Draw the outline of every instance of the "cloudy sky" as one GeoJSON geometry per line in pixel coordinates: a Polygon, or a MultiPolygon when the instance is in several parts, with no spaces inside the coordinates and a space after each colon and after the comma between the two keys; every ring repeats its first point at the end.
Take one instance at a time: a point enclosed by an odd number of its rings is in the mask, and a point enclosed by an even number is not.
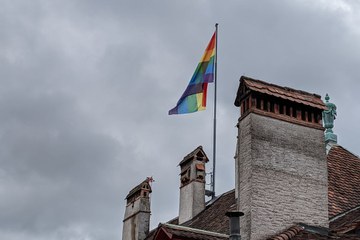
{"type": "Polygon", "coordinates": [[[168,116],[167,111],[174,106],[187,84],[214,30],[214,23],[219,22],[218,65],[218,115],[217,194],[234,188],[234,159],[238,110],[233,104],[240,76],[244,75],[273,83],[320,94],[323,98],[327,92],[339,108],[335,130],[341,145],[360,155],[358,146],[360,107],[359,100],[360,76],[360,5],[358,1],[337,0],[211,1],[198,1],[50,0],[0,0],[0,239],[13,240],[116,240],[121,239],[122,223],[125,206],[124,199],[130,189],[150,175],[157,181],[153,185],[151,227],[175,217],[178,211],[179,171],[177,165],[185,155],[201,144],[212,158],[212,119],[213,85],[209,85],[208,110],[188,115],[168,116]]]}

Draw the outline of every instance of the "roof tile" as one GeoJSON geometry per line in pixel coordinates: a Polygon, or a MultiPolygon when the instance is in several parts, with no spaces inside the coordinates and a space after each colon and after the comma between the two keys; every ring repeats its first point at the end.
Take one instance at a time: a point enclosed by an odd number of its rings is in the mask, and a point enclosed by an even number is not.
{"type": "MultiPolygon", "coordinates": [[[[309,106],[316,108],[325,110],[326,108],[325,104],[324,104],[319,95],[306,92],[305,91],[297,90],[288,87],[284,87],[254,79],[244,76],[242,76],[240,80],[244,84],[251,90],[276,97],[291,101],[309,106]]],[[[236,102],[235,100],[235,106],[238,101],[239,95],[239,91],[236,102]]]]}
{"type": "Polygon", "coordinates": [[[328,163],[328,171],[329,193],[328,197],[329,199],[329,216],[330,218],[354,208],[360,205],[360,158],[339,145],[336,145],[331,148],[327,157],[328,163]]]}
{"type": "Polygon", "coordinates": [[[218,197],[215,201],[208,204],[206,208],[195,217],[189,221],[184,223],[183,225],[188,227],[201,229],[220,233],[227,234],[229,233],[229,218],[225,214],[226,212],[236,210],[235,189],[225,193],[218,197]]]}

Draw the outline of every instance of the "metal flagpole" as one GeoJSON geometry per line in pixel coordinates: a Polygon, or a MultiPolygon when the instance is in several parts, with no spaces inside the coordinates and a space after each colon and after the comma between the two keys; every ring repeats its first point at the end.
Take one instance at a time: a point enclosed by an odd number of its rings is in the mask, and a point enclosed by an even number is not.
{"type": "Polygon", "coordinates": [[[215,49],[215,53],[214,70],[215,68],[214,82],[215,86],[214,87],[214,113],[213,132],[213,165],[212,184],[212,199],[215,198],[215,187],[216,159],[216,113],[217,93],[217,55],[218,35],[218,23],[215,24],[216,31],[215,29],[216,36],[215,49]]]}

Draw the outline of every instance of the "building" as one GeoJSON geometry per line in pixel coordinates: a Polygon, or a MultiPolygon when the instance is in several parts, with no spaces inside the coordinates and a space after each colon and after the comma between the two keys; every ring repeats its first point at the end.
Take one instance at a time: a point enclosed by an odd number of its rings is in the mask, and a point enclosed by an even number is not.
{"type": "Polygon", "coordinates": [[[318,95],[272,84],[242,76],[235,100],[235,106],[240,107],[235,162],[235,188],[205,203],[205,165],[209,161],[201,146],[183,158],[180,164],[180,198],[179,217],[164,223],[160,223],[157,228],[149,232],[150,205],[149,196],[151,189],[146,180],[128,193],[122,240],[143,240],[198,239],[207,240],[238,239],[253,240],[272,239],[281,240],[290,239],[294,240],[315,239],[360,239],[360,158],[337,144],[337,138],[332,130],[337,108],[326,95],[325,104],[318,95]],[[240,233],[233,232],[226,214],[233,213],[239,220],[240,211],[244,214],[235,228],[240,227],[240,233]]]}

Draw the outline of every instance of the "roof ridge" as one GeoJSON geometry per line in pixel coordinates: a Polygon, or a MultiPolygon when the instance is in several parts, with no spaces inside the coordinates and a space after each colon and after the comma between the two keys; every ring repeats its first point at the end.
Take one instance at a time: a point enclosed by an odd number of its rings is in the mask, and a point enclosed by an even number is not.
{"type": "Polygon", "coordinates": [[[269,238],[266,240],[287,240],[291,239],[297,235],[298,234],[305,229],[303,226],[297,225],[295,225],[291,227],[280,233],[275,236],[269,238]]]}
{"type": "Polygon", "coordinates": [[[330,148],[329,152],[330,154],[330,152],[333,147],[339,147],[348,152],[348,153],[352,155],[360,160],[360,156],[354,153],[341,145],[337,144],[335,144],[330,148]]]}
{"type": "Polygon", "coordinates": [[[359,209],[360,209],[360,205],[359,205],[355,207],[339,214],[335,216],[330,219],[329,218],[329,222],[332,222],[348,214],[349,213],[350,213],[359,209]]]}
{"type": "Polygon", "coordinates": [[[199,146],[189,153],[182,159],[178,165],[179,166],[185,163],[186,162],[188,162],[191,158],[197,151],[201,151],[204,155],[205,160],[209,161],[207,160],[209,160],[201,144],[200,146],[199,146]]]}
{"type": "Polygon", "coordinates": [[[297,92],[303,94],[317,97],[321,99],[321,95],[315,93],[311,93],[306,91],[300,90],[285,86],[282,86],[275,84],[267,82],[257,79],[252,78],[245,76],[241,76],[240,81],[241,79],[248,80],[258,82],[262,84],[275,87],[289,91],[297,92]]]}
{"type": "MultiPolygon", "coordinates": [[[[220,199],[222,197],[231,193],[235,191],[235,187],[234,189],[228,191],[221,194],[217,196],[215,196],[215,199],[212,199],[205,203],[206,207],[210,206],[220,199]]],[[[204,208],[203,212],[205,210],[204,208]]],[[[201,213],[200,211],[199,215],[201,213]]],[[[194,219],[196,217],[195,215],[194,219]]]]}
{"type": "Polygon", "coordinates": [[[161,225],[169,227],[177,230],[190,231],[190,232],[202,234],[207,235],[218,237],[222,237],[227,238],[230,236],[228,235],[215,232],[207,231],[205,230],[199,229],[177,225],[165,223],[161,224],[161,225]]]}
{"type": "Polygon", "coordinates": [[[297,224],[293,226],[280,233],[275,236],[269,238],[266,240],[282,240],[286,239],[290,240],[291,239],[299,233],[305,229],[306,228],[297,224]]]}
{"type": "MultiPolygon", "coordinates": [[[[221,197],[229,194],[235,191],[235,187],[234,189],[229,190],[221,194],[216,197],[216,200],[221,197]]],[[[212,200],[208,201],[208,203],[212,202],[210,201],[212,200]]]]}

